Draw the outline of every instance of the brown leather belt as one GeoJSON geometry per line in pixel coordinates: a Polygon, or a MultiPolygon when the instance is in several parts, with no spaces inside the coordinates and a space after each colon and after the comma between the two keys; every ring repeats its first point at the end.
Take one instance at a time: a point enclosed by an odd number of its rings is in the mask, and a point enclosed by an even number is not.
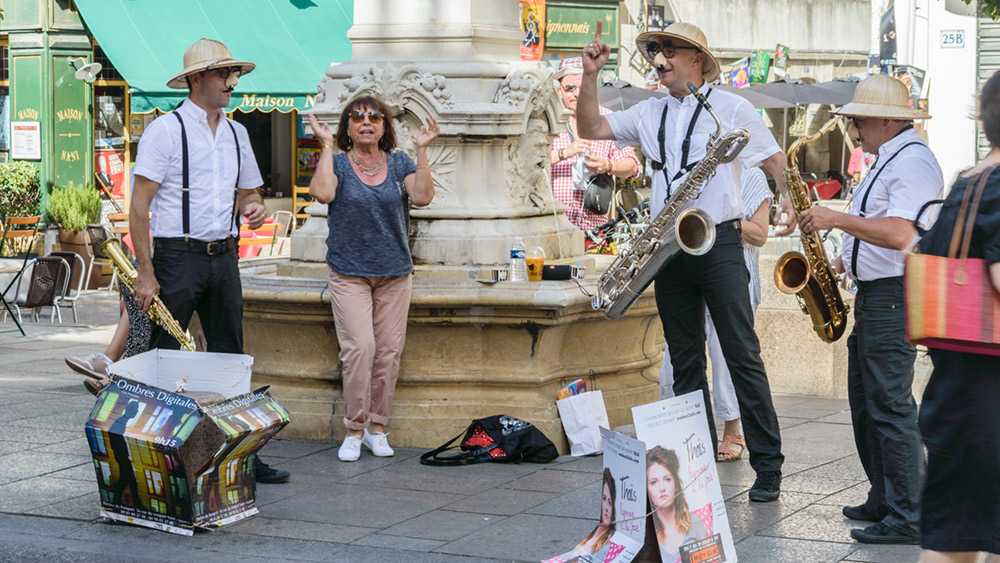
{"type": "Polygon", "coordinates": [[[161,250],[184,252],[211,256],[225,253],[237,247],[237,243],[235,237],[231,237],[215,241],[204,241],[196,239],[190,239],[186,241],[182,237],[174,238],[167,238],[159,237],[154,239],[154,249],[161,250]]]}

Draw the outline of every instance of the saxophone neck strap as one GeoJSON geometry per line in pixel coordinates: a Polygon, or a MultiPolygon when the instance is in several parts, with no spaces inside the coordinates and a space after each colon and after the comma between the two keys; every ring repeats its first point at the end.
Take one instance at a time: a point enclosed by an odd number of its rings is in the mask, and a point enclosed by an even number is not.
{"type": "MultiPolygon", "coordinates": [[[[665,123],[669,107],[669,100],[664,105],[657,136],[660,161],[653,161],[652,166],[654,170],[663,172],[667,190],[666,199],[670,199],[671,191],[671,184],[697,165],[699,161],[688,163],[692,135],[698,119],[704,108],[703,104],[698,103],[693,115],[688,125],[685,138],[682,143],[682,153],[680,166],[676,173],[671,177],[666,169],[665,138],[666,133],[665,123]]],[[[706,100],[710,96],[714,89],[709,88],[705,96],[706,100]]]]}
{"type": "MultiPolygon", "coordinates": [[[[175,116],[180,125],[181,131],[182,159],[182,226],[185,240],[190,240],[190,175],[189,152],[185,124],[181,116],[177,110],[184,104],[183,100],[171,113],[175,116]]],[[[231,120],[226,117],[226,121],[231,131],[236,149],[237,175],[234,190],[232,219],[230,225],[230,233],[234,228],[236,223],[237,209],[237,198],[241,165],[241,153],[239,145],[239,140],[231,120]]]]}
{"type": "MultiPolygon", "coordinates": [[[[865,179],[865,192],[860,206],[859,217],[866,218],[866,208],[868,199],[877,179],[889,164],[904,150],[908,147],[915,145],[923,145],[918,141],[912,141],[905,144],[888,158],[883,165],[876,170],[874,174],[870,174],[871,180],[865,179]]],[[[856,280],[859,279],[857,271],[858,255],[860,248],[860,239],[855,237],[852,251],[851,262],[851,274],[856,280]]]]}

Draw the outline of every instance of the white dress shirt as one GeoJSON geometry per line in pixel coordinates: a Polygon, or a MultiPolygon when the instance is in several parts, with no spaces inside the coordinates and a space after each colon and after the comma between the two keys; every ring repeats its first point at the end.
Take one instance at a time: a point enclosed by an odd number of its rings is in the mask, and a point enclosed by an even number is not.
{"type": "MultiPolygon", "coordinates": [[[[898,217],[912,222],[923,203],[941,197],[943,190],[943,174],[933,154],[920,138],[915,129],[908,129],[881,146],[878,152],[878,158],[855,193],[850,213],[858,217],[866,193],[870,192],[865,209],[865,218],[898,217]],[[921,143],[901,149],[903,146],[914,141],[921,143]],[[889,159],[898,152],[896,158],[889,159]]],[[[905,252],[881,247],[861,241],[859,247],[857,264],[858,272],[852,272],[852,260],[855,237],[844,232],[842,263],[847,273],[856,280],[869,281],[903,275],[905,252]]],[[[921,218],[921,223],[928,229],[937,215],[937,206],[931,206],[921,218]]],[[[909,245],[916,244],[918,236],[909,245]]]]}
{"type": "MultiPolygon", "coordinates": [[[[223,240],[232,234],[234,188],[237,178],[237,156],[233,133],[223,112],[213,136],[204,110],[187,98],[177,110],[184,121],[189,154],[190,212],[190,238],[206,241],[223,240]]],[[[153,237],[184,237],[182,218],[182,191],[183,181],[181,127],[175,116],[166,114],[157,118],[144,132],[139,142],[134,172],[160,185],[151,203],[151,232],[153,237]]],[[[240,147],[239,189],[254,189],[264,184],[244,125],[232,121],[240,147]]]]}
{"type": "MultiPolygon", "coordinates": [[[[706,211],[716,224],[743,217],[745,213],[741,194],[740,181],[743,168],[756,167],[780,149],[761,117],[747,100],[733,93],[712,89],[706,85],[702,90],[711,105],[720,118],[723,134],[737,128],[747,129],[750,133],[750,141],[735,160],[717,167],[716,174],[704,186],[701,196],[690,205],[706,211]]],[[[671,96],[647,99],[624,111],[613,113],[605,116],[620,147],[639,144],[645,156],[656,161],[660,160],[658,133],[664,106],[669,106],[666,118],[664,147],[666,159],[664,169],[672,180],[676,174],[682,161],[682,146],[692,117],[699,104],[692,94],[679,100],[671,96]]],[[[705,157],[709,136],[716,131],[716,123],[708,111],[703,110],[700,114],[691,138],[688,160],[689,166],[705,157]]],[[[665,206],[668,185],[663,170],[654,173],[650,204],[653,217],[665,206]]],[[[686,174],[671,182],[671,194],[683,181],[686,174]]]]}

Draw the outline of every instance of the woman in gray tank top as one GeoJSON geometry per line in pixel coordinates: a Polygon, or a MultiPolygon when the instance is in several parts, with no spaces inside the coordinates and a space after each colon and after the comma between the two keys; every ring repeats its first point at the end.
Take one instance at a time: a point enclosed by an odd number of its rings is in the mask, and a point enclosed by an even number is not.
{"type": "Polygon", "coordinates": [[[348,103],[341,114],[335,136],[327,124],[320,124],[314,115],[308,116],[315,136],[323,146],[309,194],[328,207],[327,259],[331,300],[342,368],[346,435],[337,455],[342,462],[358,460],[362,444],[377,456],[393,456],[386,432],[405,337],[413,268],[408,242],[409,205],[426,206],[435,196],[426,148],[440,133],[436,120],[429,118],[416,137],[417,161],[397,149],[391,113],[385,104],[375,97],[363,96],[348,103]],[[342,152],[333,154],[333,142],[342,152]]]}

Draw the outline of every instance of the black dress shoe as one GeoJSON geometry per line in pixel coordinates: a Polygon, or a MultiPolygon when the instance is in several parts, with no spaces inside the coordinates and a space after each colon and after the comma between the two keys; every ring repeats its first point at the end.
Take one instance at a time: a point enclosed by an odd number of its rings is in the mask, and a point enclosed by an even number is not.
{"type": "Polygon", "coordinates": [[[842,512],[845,517],[852,520],[874,522],[879,522],[883,519],[876,514],[871,512],[863,504],[856,506],[844,506],[842,512]]]}
{"type": "Polygon", "coordinates": [[[858,542],[870,544],[918,545],[920,540],[919,536],[904,534],[897,531],[885,524],[880,522],[867,527],[863,529],[853,529],[850,534],[858,542]]]}
{"type": "Polygon", "coordinates": [[[749,500],[756,502],[770,502],[778,499],[780,493],[781,475],[780,471],[764,471],[758,474],[755,482],[749,493],[749,500]]]}
{"type": "Polygon", "coordinates": [[[259,483],[265,483],[274,484],[287,482],[290,478],[290,473],[287,471],[275,469],[261,461],[259,457],[255,457],[254,466],[255,480],[259,483]]]}

